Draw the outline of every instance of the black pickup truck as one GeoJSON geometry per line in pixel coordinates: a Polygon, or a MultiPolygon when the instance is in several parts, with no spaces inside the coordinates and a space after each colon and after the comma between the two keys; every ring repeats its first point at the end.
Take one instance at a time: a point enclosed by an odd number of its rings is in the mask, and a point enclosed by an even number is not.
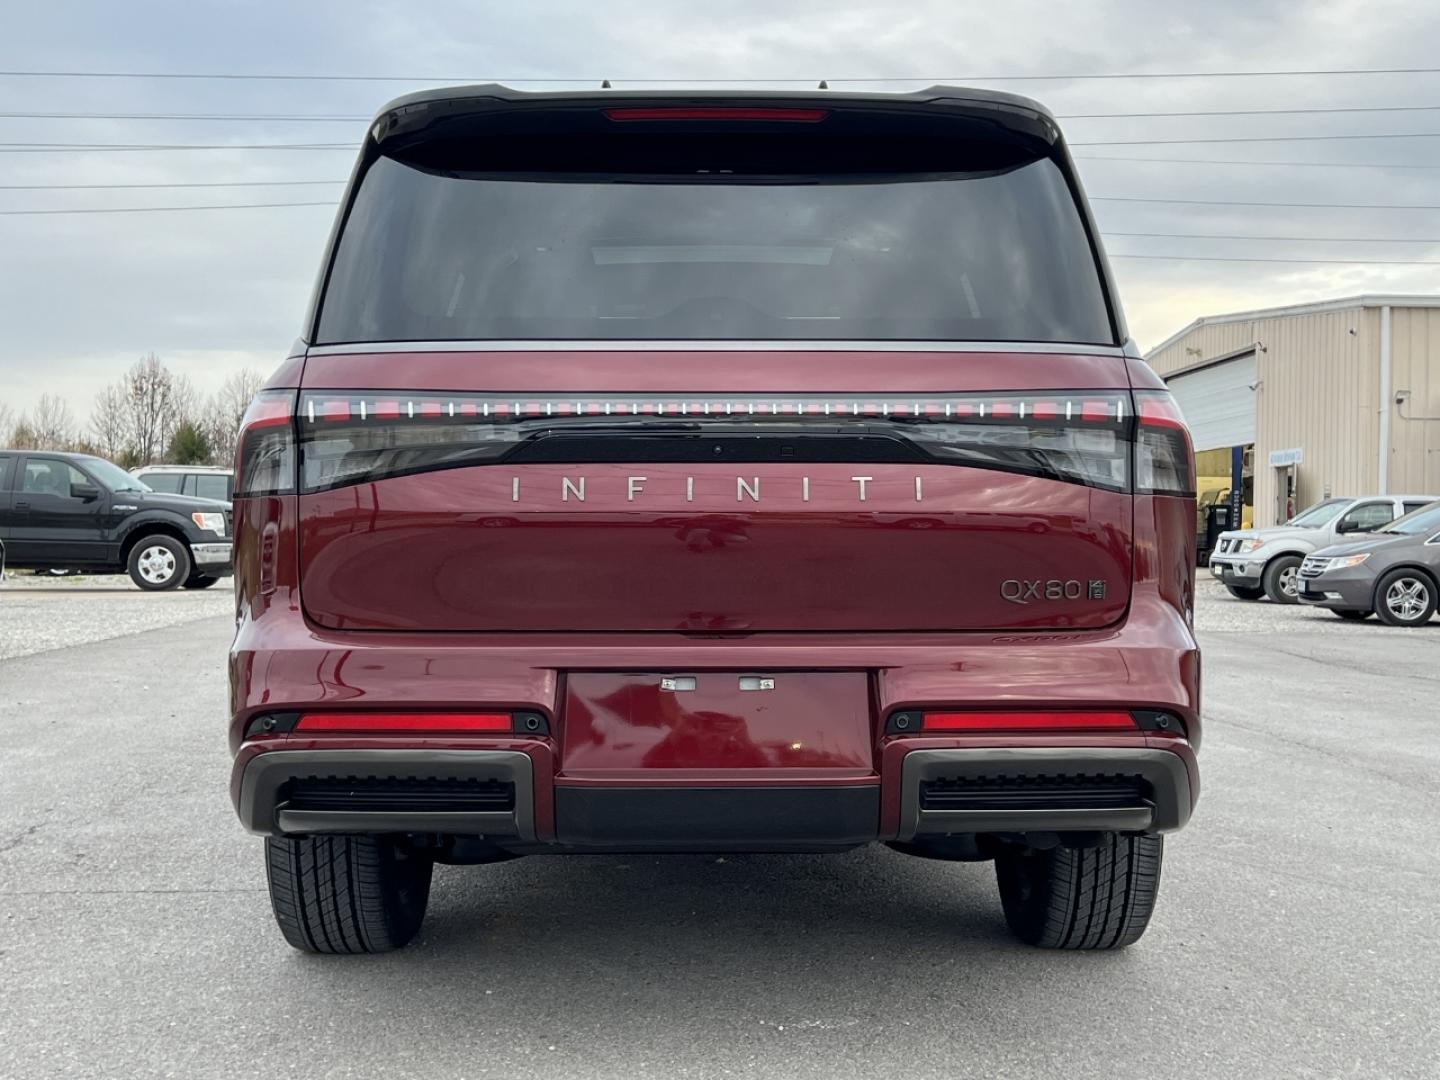
{"type": "Polygon", "coordinates": [[[93,573],[128,573],[137,586],[148,591],[207,587],[232,570],[231,517],[228,503],[154,491],[113,463],[90,455],[42,451],[0,450],[0,567],[12,569],[82,570],[93,573]]]}

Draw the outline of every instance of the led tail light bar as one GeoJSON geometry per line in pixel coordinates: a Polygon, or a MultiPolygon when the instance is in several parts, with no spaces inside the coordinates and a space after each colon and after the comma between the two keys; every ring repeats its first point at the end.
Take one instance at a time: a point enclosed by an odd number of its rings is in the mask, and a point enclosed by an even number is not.
{"type": "Polygon", "coordinates": [[[737,395],[558,395],[371,391],[308,391],[299,397],[297,422],[301,441],[301,491],[311,492],[411,473],[524,459],[525,443],[537,436],[585,434],[603,438],[642,435],[664,438],[696,434],[864,435],[908,447],[937,463],[996,468],[1120,491],[1129,487],[1134,419],[1129,392],[1073,391],[955,395],[843,394],[737,395]]]}
{"type": "Polygon", "coordinates": [[[1164,391],[1135,391],[1135,401],[1137,416],[1135,490],[1140,493],[1176,495],[1194,497],[1196,492],[1194,456],[1190,436],[1179,408],[1172,395],[1164,391]]]}
{"type": "Polygon", "coordinates": [[[291,493],[295,491],[296,471],[296,446],[294,424],[296,393],[290,390],[260,391],[252,401],[242,418],[237,447],[234,496],[239,497],[291,493]]]}

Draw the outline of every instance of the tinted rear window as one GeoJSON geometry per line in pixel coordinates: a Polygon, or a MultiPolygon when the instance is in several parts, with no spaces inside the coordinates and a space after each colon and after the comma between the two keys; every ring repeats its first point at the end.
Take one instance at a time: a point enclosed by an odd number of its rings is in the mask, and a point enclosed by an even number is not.
{"type": "Polygon", "coordinates": [[[198,497],[220,501],[231,501],[231,477],[220,474],[198,474],[193,477],[194,493],[198,497]]]}
{"type": "Polygon", "coordinates": [[[508,339],[969,340],[1110,343],[1113,338],[1097,268],[1075,201],[1058,166],[1043,158],[972,174],[750,179],[455,174],[381,157],[366,173],[342,235],[320,313],[318,343],[508,339]]]}
{"type": "Polygon", "coordinates": [[[180,473],[141,473],[140,478],[152,491],[177,494],[181,492],[185,475],[180,473]]]}

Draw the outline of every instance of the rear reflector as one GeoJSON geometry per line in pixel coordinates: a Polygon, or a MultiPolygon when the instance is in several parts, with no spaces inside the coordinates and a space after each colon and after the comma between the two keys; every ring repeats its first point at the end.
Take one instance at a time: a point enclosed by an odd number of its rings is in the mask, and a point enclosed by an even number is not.
{"type": "Polygon", "coordinates": [[[941,732],[1061,731],[1108,730],[1122,729],[1135,730],[1139,726],[1128,712],[952,712],[948,713],[927,713],[922,716],[921,731],[928,733],[941,732]]]}
{"type": "Polygon", "coordinates": [[[825,109],[744,107],[653,107],[649,108],[618,108],[604,110],[608,119],[619,122],[642,121],[754,121],[815,123],[824,119],[829,113],[825,109]]]}
{"type": "Polygon", "coordinates": [[[295,727],[295,731],[318,732],[377,733],[401,732],[406,733],[448,733],[509,732],[513,730],[511,714],[419,713],[319,713],[302,715],[295,727]]]}

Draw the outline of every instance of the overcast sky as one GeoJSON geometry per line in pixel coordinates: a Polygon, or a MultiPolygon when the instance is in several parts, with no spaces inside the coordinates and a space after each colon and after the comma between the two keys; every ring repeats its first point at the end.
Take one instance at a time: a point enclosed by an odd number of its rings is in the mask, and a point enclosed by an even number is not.
{"type": "MultiPolygon", "coordinates": [[[[415,81],[302,82],[0,77],[0,112],[306,114],[368,116],[394,95],[447,80],[610,78],[622,89],[627,78],[829,78],[834,86],[905,90],[944,78],[1014,90],[1039,98],[1059,114],[1381,106],[1440,106],[1440,74],[1228,79],[989,82],[982,76],[1200,70],[1348,69],[1440,66],[1440,5],[1367,2],[1035,2],[727,0],[726,4],[672,2],[277,3],[72,2],[7,5],[0,68],[22,70],[399,75],[415,81]],[[837,83],[839,79],[911,77],[916,83],[837,83]]],[[[238,366],[271,370],[295,338],[341,185],[326,186],[110,190],[0,190],[0,210],[314,201],[325,206],[114,215],[0,216],[0,398],[22,411],[43,392],[60,393],[83,419],[97,390],[142,353],[153,351],[207,392],[238,366]]],[[[1440,244],[1198,240],[1115,236],[1122,232],[1425,239],[1440,236],[1440,211],[1244,207],[1096,201],[1133,334],[1147,349],[1199,315],[1360,293],[1440,291],[1440,266],[1320,265],[1113,258],[1122,253],[1301,258],[1440,260],[1440,244]]],[[[1440,204],[1440,137],[1278,142],[1279,136],[1440,131],[1437,110],[1311,115],[1062,120],[1071,143],[1244,137],[1266,141],[1075,148],[1089,195],[1327,203],[1440,204]],[[1333,162],[1331,168],[1218,162],[1333,162]]],[[[354,150],[223,150],[33,153],[0,146],[0,186],[343,179],[354,150]]],[[[1,143],[359,143],[362,122],[90,120],[0,117],[1,143]]]]}

